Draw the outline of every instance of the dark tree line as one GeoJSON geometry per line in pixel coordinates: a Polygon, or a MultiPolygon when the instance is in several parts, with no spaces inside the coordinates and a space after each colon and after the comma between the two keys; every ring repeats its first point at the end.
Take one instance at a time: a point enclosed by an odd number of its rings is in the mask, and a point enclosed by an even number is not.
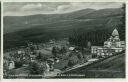
{"type": "Polygon", "coordinates": [[[76,45],[82,47],[86,47],[87,49],[88,45],[88,44],[86,43],[91,42],[92,45],[97,45],[102,46],[105,40],[106,41],[108,39],[111,34],[110,32],[105,29],[103,30],[97,30],[89,32],[82,33],[76,32],[78,33],[74,32],[69,38],[70,45],[71,44],[76,45]]]}
{"type": "Polygon", "coordinates": [[[125,24],[126,18],[125,14],[126,12],[126,4],[125,3],[123,4],[121,10],[122,8],[122,16],[120,20],[120,24],[118,24],[118,28],[120,36],[121,41],[122,40],[125,40],[125,36],[126,30],[125,32],[126,25],[125,27],[126,22],[125,24]]]}

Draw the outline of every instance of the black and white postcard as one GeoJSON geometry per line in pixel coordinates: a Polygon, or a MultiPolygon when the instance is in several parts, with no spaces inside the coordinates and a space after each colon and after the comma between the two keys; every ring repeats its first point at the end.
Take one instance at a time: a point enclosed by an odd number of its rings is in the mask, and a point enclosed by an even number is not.
{"type": "Polygon", "coordinates": [[[112,78],[125,78],[126,76],[125,60],[126,56],[126,25],[125,26],[126,20],[126,2],[3,2],[3,79],[92,79],[97,78],[95,79],[112,78]]]}

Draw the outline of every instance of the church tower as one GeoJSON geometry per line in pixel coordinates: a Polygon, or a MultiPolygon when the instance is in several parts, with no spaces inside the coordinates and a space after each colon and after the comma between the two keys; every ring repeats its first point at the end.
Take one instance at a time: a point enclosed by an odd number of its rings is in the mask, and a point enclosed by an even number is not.
{"type": "Polygon", "coordinates": [[[115,36],[119,36],[118,30],[115,28],[112,33],[113,38],[115,36]]]}
{"type": "Polygon", "coordinates": [[[115,28],[112,33],[113,40],[116,41],[120,41],[119,36],[118,30],[115,28]]]}

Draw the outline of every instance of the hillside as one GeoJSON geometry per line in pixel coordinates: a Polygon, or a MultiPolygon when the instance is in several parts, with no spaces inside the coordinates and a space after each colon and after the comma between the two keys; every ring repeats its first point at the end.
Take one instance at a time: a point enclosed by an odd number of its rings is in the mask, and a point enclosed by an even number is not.
{"type": "MultiPolygon", "coordinates": [[[[125,54],[123,53],[124,54],[120,54],[110,57],[111,58],[107,58],[103,60],[102,59],[102,63],[101,61],[97,62],[94,63],[89,65],[77,68],[69,71],[66,71],[62,74],[85,74],[85,77],[82,78],[125,78],[125,54]]],[[[64,78],[66,78],[65,76],[64,78]]]]}
{"type": "Polygon", "coordinates": [[[25,45],[25,41],[29,40],[35,42],[46,42],[50,39],[58,39],[66,37],[68,37],[74,33],[74,32],[81,33],[91,32],[97,30],[108,31],[108,33],[111,33],[114,28],[118,28],[114,25],[118,25],[122,16],[121,13],[122,12],[121,9],[111,9],[93,10],[87,9],[88,11],[87,13],[86,9],[77,12],[65,14],[58,15],[54,14],[45,16],[43,15],[38,15],[22,17],[14,17],[14,20],[10,22],[10,18],[12,19],[13,17],[5,17],[4,24],[5,24],[4,31],[6,34],[4,34],[4,47],[6,48],[15,47],[21,45],[25,45]],[[22,22],[23,24],[26,20],[30,20],[31,23],[27,24],[29,25],[21,24],[22,22]],[[27,19],[30,17],[32,19],[27,19]],[[98,14],[101,13],[100,15],[98,14]],[[8,33],[6,33],[7,31],[8,33]],[[107,14],[104,14],[105,13],[107,14]],[[45,20],[46,19],[48,20],[45,20]],[[7,26],[9,27],[6,27],[7,26]]]}
{"type": "Polygon", "coordinates": [[[8,33],[18,31],[24,29],[33,27],[35,25],[43,25],[47,24],[54,23],[66,20],[71,20],[75,18],[77,18],[81,16],[83,16],[96,10],[92,9],[83,9],[85,10],[81,10],[70,13],[60,14],[40,14],[36,15],[24,16],[5,16],[4,19],[4,33],[8,33]]]}
{"type": "Polygon", "coordinates": [[[84,16],[78,17],[81,19],[83,19],[94,18],[92,19],[97,18],[105,17],[108,16],[106,17],[111,16],[117,16],[122,14],[123,10],[120,8],[116,8],[118,9],[103,9],[95,11],[91,13],[87,14],[84,16]]]}
{"type": "Polygon", "coordinates": [[[123,12],[122,11],[121,9],[103,9],[99,10],[89,9],[85,9],[77,11],[71,13],[59,14],[41,14],[37,15],[23,16],[5,16],[4,19],[4,33],[6,33],[18,31],[24,29],[33,27],[35,25],[42,25],[54,23],[68,20],[79,19],[91,19],[103,17],[108,16],[112,16],[119,15],[123,12]]]}

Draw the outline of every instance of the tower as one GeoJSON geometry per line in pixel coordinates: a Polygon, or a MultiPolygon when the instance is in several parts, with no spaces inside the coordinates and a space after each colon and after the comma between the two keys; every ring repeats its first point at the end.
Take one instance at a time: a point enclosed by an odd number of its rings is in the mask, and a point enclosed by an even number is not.
{"type": "Polygon", "coordinates": [[[115,28],[112,33],[113,38],[114,37],[119,36],[118,30],[115,28]]]}
{"type": "Polygon", "coordinates": [[[112,35],[115,41],[120,41],[119,36],[119,34],[116,28],[115,28],[112,33],[112,35]]]}

